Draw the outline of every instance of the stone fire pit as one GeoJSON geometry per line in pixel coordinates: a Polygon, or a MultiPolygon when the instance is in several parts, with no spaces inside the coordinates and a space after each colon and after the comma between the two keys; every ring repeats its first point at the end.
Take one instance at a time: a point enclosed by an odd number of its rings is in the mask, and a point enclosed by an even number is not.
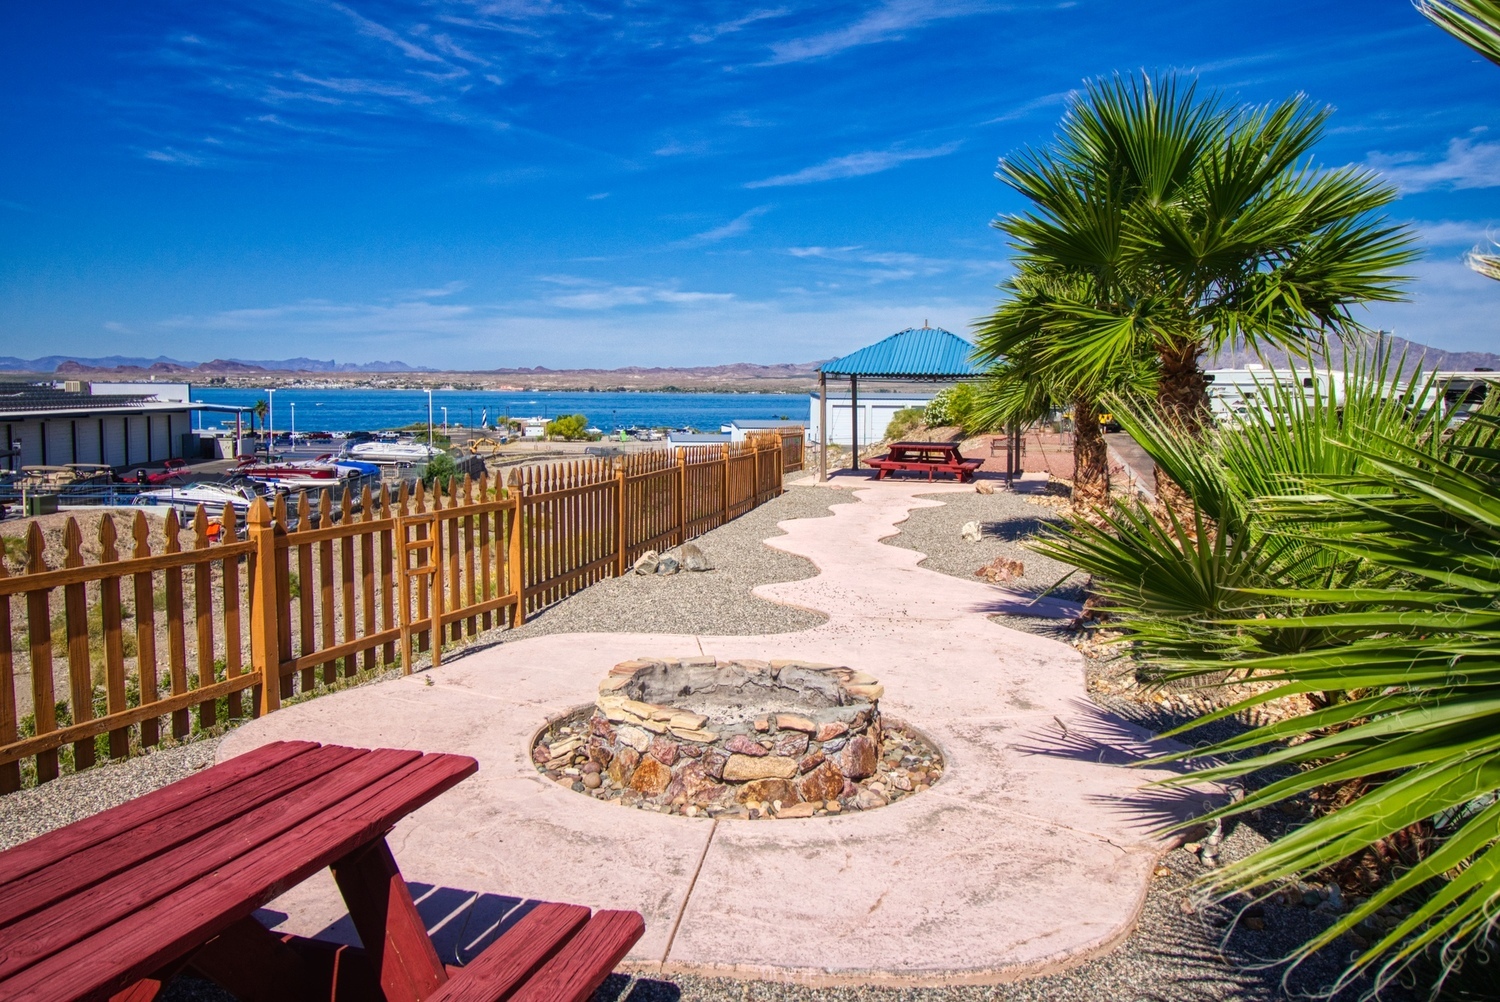
{"type": "Polygon", "coordinates": [[[927,788],[942,773],[941,757],[924,738],[905,728],[886,728],[877,704],[884,688],[873,677],[848,667],[789,660],[762,661],[703,658],[638,659],[618,664],[600,685],[596,703],[548,726],[539,736],[531,754],[539,770],[579,792],[633,806],[686,815],[793,818],[874,808],[927,788]]]}

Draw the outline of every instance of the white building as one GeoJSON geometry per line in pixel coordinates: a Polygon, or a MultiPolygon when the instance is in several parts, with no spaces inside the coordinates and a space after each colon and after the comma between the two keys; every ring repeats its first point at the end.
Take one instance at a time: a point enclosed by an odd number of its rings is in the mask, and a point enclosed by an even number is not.
{"type": "Polygon", "coordinates": [[[724,426],[732,442],[739,443],[745,441],[749,435],[761,432],[780,431],[798,431],[806,435],[807,427],[806,422],[797,420],[759,419],[737,419],[729,422],[724,426]]]}
{"type": "Polygon", "coordinates": [[[669,448],[710,445],[728,445],[731,441],[731,435],[726,433],[694,433],[679,431],[668,432],[666,443],[669,448]]]}
{"type": "MultiPolygon", "coordinates": [[[[932,392],[902,393],[860,392],[858,396],[859,420],[859,439],[862,445],[882,440],[892,417],[897,411],[907,408],[923,409],[929,404],[940,388],[935,388],[932,392]]],[[[829,423],[829,444],[840,444],[847,447],[851,439],[853,413],[850,393],[830,391],[828,399],[829,423]]],[[[808,430],[809,442],[819,443],[823,441],[820,423],[820,395],[815,391],[810,396],[808,430]]]]}
{"type": "Polygon", "coordinates": [[[195,455],[197,443],[186,384],[154,384],[143,390],[140,385],[69,383],[61,385],[14,382],[0,384],[0,455],[5,455],[4,465],[13,471],[29,465],[102,464],[119,467],[156,463],[171,458],[195,455]],[[157,386],[168,390],[168,400],[156,396],[157,386]],[[180,386],[181,393],[170,392],[180,386]]]}

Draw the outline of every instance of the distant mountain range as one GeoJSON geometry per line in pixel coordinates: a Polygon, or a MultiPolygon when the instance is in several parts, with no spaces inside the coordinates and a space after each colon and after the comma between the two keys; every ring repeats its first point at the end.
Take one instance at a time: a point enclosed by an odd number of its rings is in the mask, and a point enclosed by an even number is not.
{"type": "MultiPolygon", "coordinates": [[[[0,371],[83,377],[100,376],[253,377],[257,374],[331,374],[336,375],[449,373],[483,377],[486,382],[515,383],[537,389],[611,388],[618,389],[671,388],[746,388],[812,384],[821,361],[773,364],[734,363],[714,366],[553,369],[540,366],[481,370],[444,370],[412,365],[399,361],[341,362],[300,357],[280,360],[216,359],[202,363],[160,356],[153,358],[122,356],[88,357],[53,355],[30,359],[0,355],[0,371]]],[[[1452,352],[1389,335],[1385,338],[1398,356],[1405,352],[1408,371],[1420,361],[1425,369],[1469,371],[1486,369],[1500,371],[1500,354],[1485,352],[1452,352]]],[[[1238,346],[1224,349],[1204,360],[1205,368],[1238,368],[1250,363],[1287,365],[1288,352],[1273,349],[1261,355],[1238,346]]],[[[1341,367],[1345,349],[1337,342],[1333,343],[1331,365],[1341,367]]]]}
{"type": "Polygon", "coordinates": [[[103,373],[124,375],[136,372],[147,374],[227,374],[264,372],[350,373],[373,372],[432,372],[430,368],[412,366],[400,361],[382,361],[356,363],[304,358],[273,360],[217,359],[206,362],[184,361],[163,356],[153,358],[118,356],[90,358],[66,355],[52,355],[31,359],[24,359],[12,356],[0,356],[0,370],[7,371],[66,375],[103,373]]]}
{"type": "MultiPolygon", "coordinates": [[[[1389,346],[1395,358],[1405,357],[1405,368],[1408,372],[1420,363],[1424,371],[1440,370],[1453,371],[1500,370],[1500,354],[1485,352],[1453,352],[1431,347],[1393,335],[1383,335],[1384,340],[1389,346]]],[[[1205,361],[1205,368],[1241,368],[1248,364],[1267,364],[1278,367],[1286,365],[1290,356],[1288,352],[1273,348],[1260,355],[1239,345],[1223,349],[1205,361]]],[[[1343,364],[1345,349],[1341,342],[1333,341],[1330,346],[1330,363],[1333,368],[1340,368],[1343,364]]]]}

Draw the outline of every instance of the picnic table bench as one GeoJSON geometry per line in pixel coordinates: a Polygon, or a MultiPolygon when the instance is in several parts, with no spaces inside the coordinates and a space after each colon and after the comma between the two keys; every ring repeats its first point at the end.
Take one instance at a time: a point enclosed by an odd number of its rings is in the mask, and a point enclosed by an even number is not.
{"type": "Polygon", "coordinates": [[[89,999],[150,1002],[170,979],[186,969],[209,978],[244,1002],[327,999],[402,1002],[581,1002],[589,997],[645,931],[639,913],[537,903],[469,964],[454,968],[442,964],[384,837],[396,822],[478,771],[474,758],[383,749],[373,751],[307,742],[276,742],[122,805],[0,852],[0,998],[10,1001],[89,999]],[[363,949],[272,932],[254,918],[254,911],[325,867],[331,867],[363,949]]]}
{"type": "Polygon", "coordinates": [[[960,482],[971,481],[983,462],[979,459],[966,459],[960,454],[958,445],[953,443],[921,442],[898,442],[892,444],[885,456],[867,461],[868,465],[877,471],[877,480],[884,480],[888,474],[899,472],[925,472],[930,481],[939,473],[952,474],[960,482]]]}

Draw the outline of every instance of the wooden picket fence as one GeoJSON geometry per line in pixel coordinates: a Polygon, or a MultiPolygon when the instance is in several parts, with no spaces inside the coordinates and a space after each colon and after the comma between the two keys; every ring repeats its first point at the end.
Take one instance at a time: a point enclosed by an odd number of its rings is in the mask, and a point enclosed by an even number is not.
{"type": "Polygon", "coordinates": [[[445,646],[501,625],[518,628],[528,616],[603,578],[625,574],[643,552],[679,545],[780,495],[787,457],[801,458],[801,434],[791,450],[779,434],[740,445],[666,450],[514,470],[506,485],[485,475],[453,481],[447,491],[407,490],[298,496],[253,504],[242,526],[231,506],[211,515],[201,507],[185,525],[172,511],[155,527],[144,511],[99,517],[93,560],[87,559],[77,518],[66,521],[60,566],[49,566],[45,536],[35,522],[27,535],[24,571],[12,575],[0,559],[0,794],[111,758],[247,716],[257,716],[366,672],[398,666],[407,673],[424,651],[438,665],[445,646]],[[119,538],[124,519],[130,543],[119,538]]]}

